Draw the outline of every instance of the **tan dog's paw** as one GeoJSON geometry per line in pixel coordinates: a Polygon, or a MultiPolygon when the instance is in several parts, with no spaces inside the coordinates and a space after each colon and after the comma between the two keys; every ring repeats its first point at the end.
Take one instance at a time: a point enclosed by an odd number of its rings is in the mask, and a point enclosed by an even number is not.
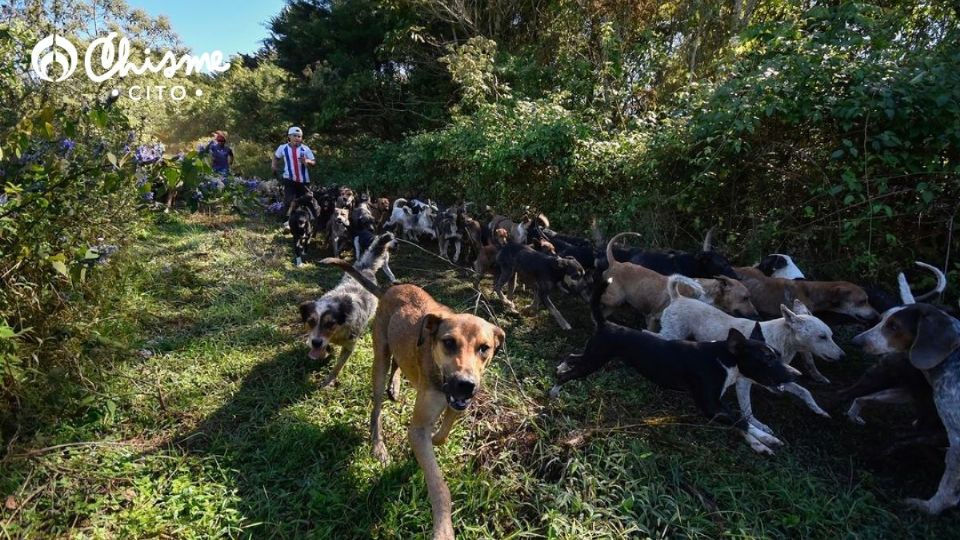
{"type": "Polygon", "coordinates": [[[433,446],[441,446],[445,444],[447,440],[447,436],[442,436],[438,433],[434,434],[432,438],[432,442],[433,446]]]}

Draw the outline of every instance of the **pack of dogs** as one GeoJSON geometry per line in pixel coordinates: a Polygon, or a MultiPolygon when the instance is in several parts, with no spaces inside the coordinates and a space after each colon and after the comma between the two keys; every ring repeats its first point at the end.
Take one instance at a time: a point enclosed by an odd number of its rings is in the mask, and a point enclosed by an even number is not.
{"type": "Polygon", "coordinates": [[[712,228],[699,251],[691,252],[620,247],[621,240],[641,235],[627,230],[604,241],[595,228],[592,240],[553,231],[545,215],[525,206],[518,220],[486,209],[486,217],[469,214],[469,202],[448,207],[420,197],[376,199],[344,187],[330,187],[296,199],[288,213],[296,265],[304,263],[311,238],[324,230],[329,251],[319,262],[344,271],[338,286],[298,307],[308,333],[309,360],[322,361],[341,349],[321,388],[333,386],[364,332],[372,325],[374,360],[370,429],[373,455],[385,463],[389,458],[382,434],[381,417],[384,397],[397,400],[403,378],[417,391],[408,433],[411,448],[425,476],[433,517],[433,538],[453,538],[452,501],[432,447],[443,444],[482,386],[483,372],[506,342],[505,330],[475,314],[459,313],[440,303],[417,285],[399,283],[388,262],[400,242],[435,242],[440,257],[473,273],[471,284],[479,292],[485,276],[492,276],[492,291],[507,312],[534,317],[545,308],[563,331],[573,328],[554,302],[560,294],[589,312],[594,328],[585,345],[559,362],[548,398],[559,399],[561,386],[587,378],[616,359],[657,386],[686,393],[706,420],[732,427],[756,453],[772,454],[785,445],[772,428],[754,416],[750,390],[756,386],[776,395],[798,397],[815,415],[831,418],[801,378],[823,385],[831,383],[818,369],[814,358],[836,363],[846,355],[833,336],[837,323],[866,327],[850,344],[879,359],[851,386],[831,393],[849,407],[844,414],[855,425],[864,425],[863,407],[879,404],[912,405],[915,434],[892,445],[933,444],[947,447],[944,472],[936,492],[930,499],[908,499],[908,504],[935,515],[960,503],[960,321],[952,308],[927,302],[941,297],[947,285],[944,273],[930,264],[916,263],[936,276],[934,288],[916,297],[901,271],[896,296],[847,281],[810,280],[790,255],[774,252],[752,266],[735,266],[712,246],[712,228]],[[520,311],[515,303],[518,284],[533,301],[520,311]],[[630,311],[639,325],[612,322],[611,316],[630,311]],[[736,409],[721,400],[731,386],[736,396],[736,409]],[[384,272],[388,285],[378,285],[377,272],[384,272]],[[352,249],[353,263],[342,255],[352,249]]]}

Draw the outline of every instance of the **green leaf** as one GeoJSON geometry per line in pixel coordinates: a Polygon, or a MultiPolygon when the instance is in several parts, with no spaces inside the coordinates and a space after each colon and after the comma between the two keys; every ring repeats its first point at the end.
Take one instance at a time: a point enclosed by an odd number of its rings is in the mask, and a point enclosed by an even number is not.
{"type": "Polygon", "coordinates": [[[117,167],[117,158],[112,152],[108,152],[106,155],[108,162],[109,162],[115,167],[117,167]]]}
{"type": "Polygon", "coordinates": [[[838,159],[844,156],[845,152],[843,149],[838,149],[831,154],[831,158],[834,159],[838,159]]]}
{"type": "Polygon", "coordinates": [[[51,260],[51,265],[57,272],[65,277],[69,277],[69,273],[67,268],[65,264],[61,261],[57,260],[51,260]]]}

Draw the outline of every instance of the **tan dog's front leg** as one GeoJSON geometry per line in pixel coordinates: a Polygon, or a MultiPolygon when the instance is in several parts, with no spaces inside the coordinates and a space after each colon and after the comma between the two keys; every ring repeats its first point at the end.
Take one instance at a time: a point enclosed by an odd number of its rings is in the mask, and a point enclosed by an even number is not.
{"type": "Polygon", "coordinates": [[[446,443],[449,433],[453,426],[460,417],[462,417],[464,411],[458,411],[449,407],[444,410],[441,426],[433,436],[432,440],[433,446],[440,446],[446,443]]]}
{"type": "Polygon", "coordinates": [[[451,497],[434,454],[431,437],[432,426],[447,406],[445,396],[440,392],[430,389],[421,389],[416,400],[413,417],[408,432],[410,443],[416,458],[424,474],[431,505],[433,522],[433,540],[453,540],[451,497]]]}
{"type": "Polygon", "coordinates": [[[389,348],[380,343],[375,339],[375,354],[373,366],[373,407],[370,421],[372,453],[380,462],[385,464],[389,462],[389,454],[383,441],[382,432],[381,413],[386,387],[387,372],[390,368],[391,362],[389,348]]]}

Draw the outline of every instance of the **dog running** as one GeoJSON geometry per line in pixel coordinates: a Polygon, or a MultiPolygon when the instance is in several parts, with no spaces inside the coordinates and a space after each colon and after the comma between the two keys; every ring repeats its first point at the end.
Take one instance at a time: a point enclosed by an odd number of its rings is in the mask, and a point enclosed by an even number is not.
{"type": "MultiPolygon", "coordinates": [[[[334,383],[340,371],[354,350],[358,339],[366,329],[377,307],[377,297],[369,292],[353,278],[348,275],[343,277],[338,285],[323,295],[318,300],[303,302],[299,307],[302,321],[308,326],[309,359],[322,360],[328,356],[331,346],[335,345],[341,348],[339,359],[320,387],[328,387],[334,383]]],[[[377,237],[361,259],[350,269],[374,283],[377,270],[388,263],[391,248],[397,244],[392,233],[386,233],[377,237]]],[[[323,259],[325,263],[332,259],[323,259]]],[[[339,261],[349,266],[345,261],[339,261]]]]}
{"type": "Polygon", "coordinates": [[[373,330],[374,363],[373,370],[373,408],[370,422],[373,454],[383,463],[389,462],[389,457],[382,435],[381,412],[385,391],[395,400],[399,389],[400,373],[417,389],[413,417],[408,429],[409,441],[425,477],[433,515],[433,539],[453,539],[451,498],[434,453],[433,446],[444,444],[454,423],[460,418],[479,388],[485,369],[505,340],[505,334],[502,329],[474,315],[457,313],[439,303],[420,287],[408,284],[395,285],[383,291],[364,274],[343,261],[325,258],[323,262],[337,266],[354,278],[371,294],[379,298],[373,330]],[[441,425],[436,433],[431,434],[436,423],[442,417],[441,425]]]}

